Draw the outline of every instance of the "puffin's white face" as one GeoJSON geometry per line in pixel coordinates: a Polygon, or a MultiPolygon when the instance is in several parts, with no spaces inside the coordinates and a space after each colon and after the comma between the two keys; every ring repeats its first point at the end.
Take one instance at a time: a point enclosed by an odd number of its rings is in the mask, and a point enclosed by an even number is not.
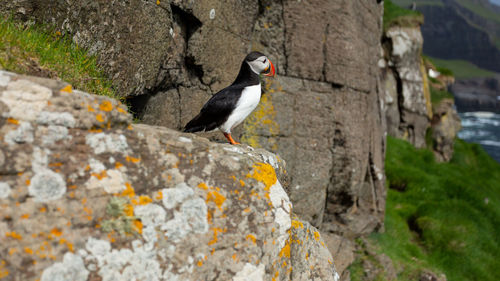
{"type": "Polygon", "coordinates": [[[269,76],[274,76],[275,72],[274,66],[273,65],[269,59],[268,60],[266,56],[261,56],[256,59],[252,61],[247,61],[247,62],[253,71],[258,74],[264,73],[264,75],[269,76]]]}

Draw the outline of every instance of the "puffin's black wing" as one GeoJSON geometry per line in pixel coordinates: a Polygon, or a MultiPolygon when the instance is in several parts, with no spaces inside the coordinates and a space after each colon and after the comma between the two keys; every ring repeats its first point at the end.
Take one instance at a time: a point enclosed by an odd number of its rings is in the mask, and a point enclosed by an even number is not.
{"type": "Polygon", "coordinates": [[[231,85],[212,96],[209,100],[203,107],[198,115],[188,122],[184,129],[184,132],[188,132],[209,131],[215,129],[223,124],[228,118],[234,109],[243,91],[243,87],[236,85],[231,85]]]}

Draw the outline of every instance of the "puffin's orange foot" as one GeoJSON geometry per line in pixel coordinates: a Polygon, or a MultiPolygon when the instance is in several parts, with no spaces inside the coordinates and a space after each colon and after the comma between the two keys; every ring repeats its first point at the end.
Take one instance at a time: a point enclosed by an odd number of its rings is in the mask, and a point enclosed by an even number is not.
{"type": "Polygon", "coordinates": [[[223,133],[227,140],[233,145],[234,145],[241,144],[235,141],[234,140],[231,135],[230,133],[223,133]]]}

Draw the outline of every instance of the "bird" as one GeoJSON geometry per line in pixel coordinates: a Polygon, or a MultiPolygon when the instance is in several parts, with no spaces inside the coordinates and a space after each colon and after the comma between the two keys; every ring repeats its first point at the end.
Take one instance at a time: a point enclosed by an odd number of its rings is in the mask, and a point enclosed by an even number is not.
{"type": "Polygon", "coordinates": [[[239,73],[233,83],[229,86],[219,91],[208,100],[201,109],[199,114],[186,124],[183,131],[188,132],[212,131],[218,129],[222,132],[228,141],[233,145],[241,144],[232,139],[231,130],[238,125],[256,108],[260,101],[261,93],[260,74],[271,77],[275,77],[275,68],[271,61],[263,54],[257,51],[251,51],[244,59],[241,65],[239,73]]]}

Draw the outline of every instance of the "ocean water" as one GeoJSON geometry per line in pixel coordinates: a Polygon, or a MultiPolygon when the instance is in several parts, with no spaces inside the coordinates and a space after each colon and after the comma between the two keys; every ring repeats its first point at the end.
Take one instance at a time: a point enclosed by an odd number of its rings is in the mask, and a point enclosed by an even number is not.
{"type": "Polygon", "coordinates": [[[491,112],[465,112],[459,114],[462,121],[462,130],[458,133],[458,137],[468,142],[481,144],[488,153],[490,155],[500,163],[500,114],[496,114],[491,112]]]}

